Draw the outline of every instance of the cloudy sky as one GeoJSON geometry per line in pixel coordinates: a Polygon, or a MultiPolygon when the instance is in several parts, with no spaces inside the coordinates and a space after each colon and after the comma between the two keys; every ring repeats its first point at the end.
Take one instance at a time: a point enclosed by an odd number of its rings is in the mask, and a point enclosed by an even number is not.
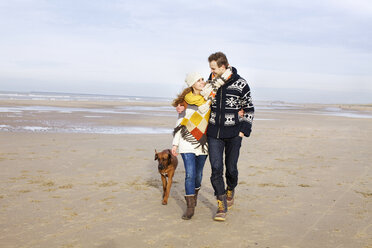
{"type": "Polygon", "coordinates": [[[40,91],[171,97],[183,88],[186,72],[198,71],[207,77],[209,73],[207,58],[213,52],[222,51],[227,54],[230,64],[237,68],[239,74],[249,82],[254,99],[317,102],[372,103],[372,3],[368,0],[319,0],[307,1],[285,0],[233,0],[229,1],[211,0],[140,0],[5,0],[0,2],[0,91],[40,91]]]}

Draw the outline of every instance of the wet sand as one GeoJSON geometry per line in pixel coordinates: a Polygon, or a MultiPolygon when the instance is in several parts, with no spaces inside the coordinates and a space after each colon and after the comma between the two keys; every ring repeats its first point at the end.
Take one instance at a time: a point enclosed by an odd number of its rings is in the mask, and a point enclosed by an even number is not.
{"type": "MultiPolygon", "coordinates": [[[[306,110],[315,106],[306,106],[300,111],[274,110],[257,112],[251,137],[243,139],[239,164],[239,184],[236,190],[235,205],[228,213],[226,222],[218,223],[211,219],[217,208],[210,182],[210,163],[206,162],[201,192],[193,220],[187,221],[180,219],[185,207],[184,198],[184,170],[181,156],[167,207],[161,204],[161,182],[154,159],[154,149],[160,150],[171,147],[172,134],[103,134],[11,132],[0,132],[0,247],[261,247],[333,247],[372,247],[372,142],[372,119],[308,114],[306,110]]],[[[98,122],[117,126],[122,125],[159,126],[172,129],[177,116],[152,117],[126,114],[114,115],[108,113],[98,122]]],[[[70,118],[72,122],[80,118],[77,113],[61,115],[54,112],[44,112],[24,117],[31,123],[37,119],[54,120],[60,118],[70,118]]],[[[80,103],[46,102],[45,105],[102,108],[115,106],[119,103],[80,103]]],[[[1,101],[1,106],[24,106],[36,102],[10,101],[1,101]]],[[[2,115],[0,125],[16,124],[17,117],[6,117],[2,115]]],[[[166,103],[153,103],[162,106],[166,103]]]]}

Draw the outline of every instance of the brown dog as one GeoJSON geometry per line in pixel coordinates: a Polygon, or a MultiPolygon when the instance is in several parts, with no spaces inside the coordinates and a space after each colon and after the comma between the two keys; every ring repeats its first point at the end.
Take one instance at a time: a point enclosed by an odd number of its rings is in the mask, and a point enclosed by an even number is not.
{"type": "Polygon", "coordinates": [[[174,174],[178,163],[178,158],[173,155],[172,154],[170,148],[158,153],[155,149],[155,160],[158,160],[158,170],[161,175],[161,178],[163,186],[163,195],[162,204],[166,206],[167,203],[174,174]],[[168,176],[168,181],[167,179],[168,176]]]}

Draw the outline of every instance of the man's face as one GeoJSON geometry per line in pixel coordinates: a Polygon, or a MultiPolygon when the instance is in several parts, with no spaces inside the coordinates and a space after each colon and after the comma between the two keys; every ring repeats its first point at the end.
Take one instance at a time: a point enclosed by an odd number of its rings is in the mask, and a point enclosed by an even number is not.
{"type": "Polygon", "coordinates": [[[212,74],[217,77],[221,76],[226,70],[226,69],[225,65],[223,65],[220,67],[219,68],[216,61],[212,61],[209,63],[212,74]]]}

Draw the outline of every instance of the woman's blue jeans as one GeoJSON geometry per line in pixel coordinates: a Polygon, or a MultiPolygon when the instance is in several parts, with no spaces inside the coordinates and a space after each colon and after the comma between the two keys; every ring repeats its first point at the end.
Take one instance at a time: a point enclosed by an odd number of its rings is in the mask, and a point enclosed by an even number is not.
{"type": "Polygon", "coordinates": [[[201,155],[197,156],[193,153],[181,153],[182,158],[184,163],[185,171],[185,187],[186,195],[193,195],[195,194],[195,190],[196,188],[200,188],[202,180],[203,174],[203,170],[205,162],[207,158],[207,155],[201,155]]]}

